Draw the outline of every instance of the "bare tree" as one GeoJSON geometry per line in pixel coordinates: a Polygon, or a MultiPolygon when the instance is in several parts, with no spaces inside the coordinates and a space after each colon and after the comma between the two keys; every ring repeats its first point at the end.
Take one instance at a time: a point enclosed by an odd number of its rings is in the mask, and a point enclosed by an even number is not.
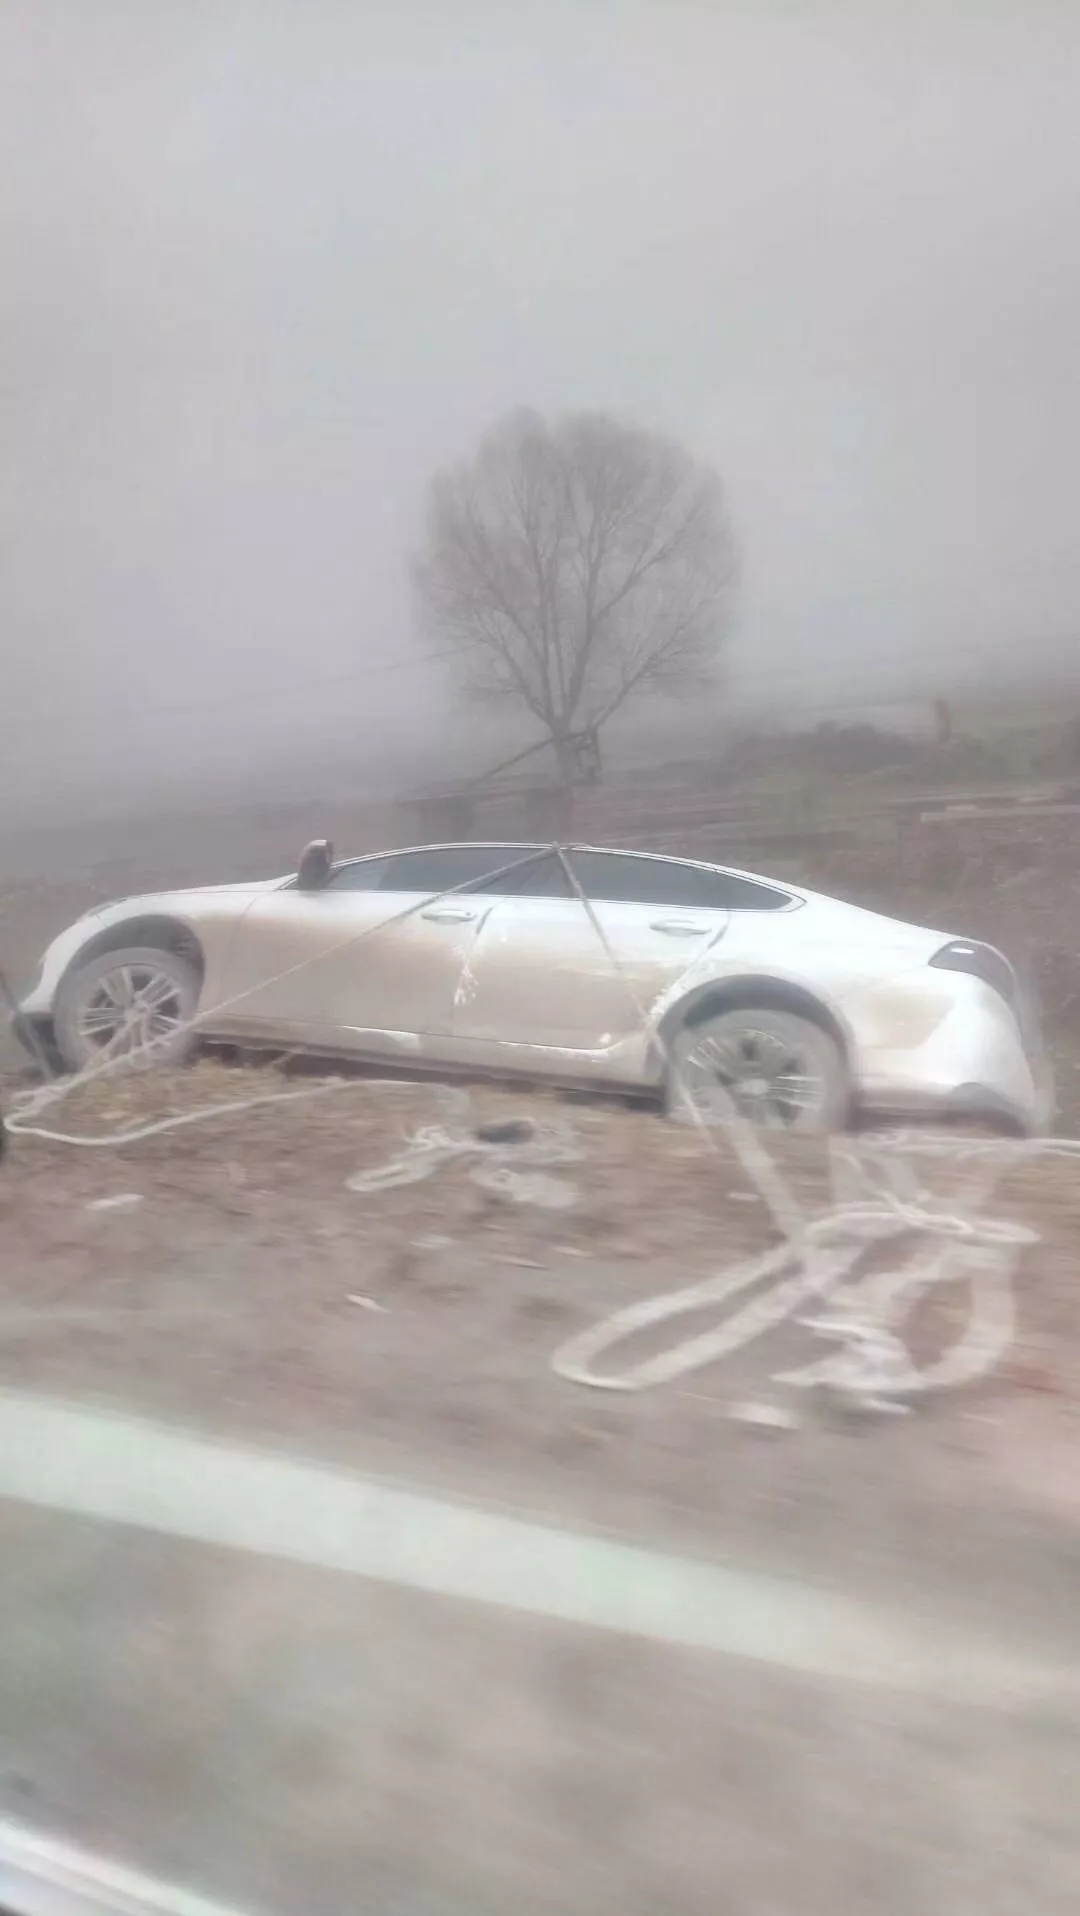
{"type": "Polygon", "coordinates": [[[513,703],[537,718],[567,771],[575,763],[574,739],[598,731],[626,701],[649,690],[680,694],[709,681],[717,667],[734,573],[734,549],[717,476],[667,439],[595,414],[574,415],[549,423],[528,412],[512,415],[486,435],[472,460],[435,477],[431,487],[425,547],[416,571],[423,602],[466,692],[480,699],[513,703]]]}

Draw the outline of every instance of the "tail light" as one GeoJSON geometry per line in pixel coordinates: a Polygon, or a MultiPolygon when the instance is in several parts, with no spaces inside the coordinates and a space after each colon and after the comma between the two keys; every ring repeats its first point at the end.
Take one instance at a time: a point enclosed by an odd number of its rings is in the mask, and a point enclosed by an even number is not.
{"type": "Polygon", "coordinates": [[[1015,1013],[1019,1010],[1017,980],[1010,964],[1000,953],[990,946],[965,940],[954,940],[942,947],[929,961],[932,967],[965,973],[977,977],[997,992],[1015,1013]]]}

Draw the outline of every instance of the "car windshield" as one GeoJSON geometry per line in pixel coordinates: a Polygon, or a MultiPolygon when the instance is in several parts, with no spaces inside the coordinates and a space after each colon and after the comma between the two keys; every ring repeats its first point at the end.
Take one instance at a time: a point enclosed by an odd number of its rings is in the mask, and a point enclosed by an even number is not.
{"type": "Polygon", "coordinates": [[[1080,711],[1076,448],[1080,441],[1080,273],[1072,257],[1080,152],[1080,9],[1043,0],[492,5],[11,0],[0,59],[5,314],[0,504],[0,1916],[985,1916],[1076,1907],[1077,1216],[1080,1139],[1080,711]]]}

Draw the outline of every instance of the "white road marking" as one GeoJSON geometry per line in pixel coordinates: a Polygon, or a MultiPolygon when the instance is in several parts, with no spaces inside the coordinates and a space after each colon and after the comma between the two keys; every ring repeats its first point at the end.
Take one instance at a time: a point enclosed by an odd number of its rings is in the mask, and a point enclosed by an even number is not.
{"type": "Polygon", "coordinates": [[[0,1907],[16,1916],[240,1916],[237,1911],[180,1886],[167,1883],[23,1825],[0,1819],[0,1907]]]}
{"type": "Polygon", "coordinates": [[[977,1704],[1019,1704],[1074,1691],[1071,1667],[958,1629],[802,1583],[661,1552],[592,1534],[573,1532],[387,1485],[337,1468],[296,1461],[134,1418],[18,1393],[0,1394],[0,1497],[74,1514],[513,1610],[517,1612],[755,1661],[805,1674],[911,1690],[977,1704]]]}

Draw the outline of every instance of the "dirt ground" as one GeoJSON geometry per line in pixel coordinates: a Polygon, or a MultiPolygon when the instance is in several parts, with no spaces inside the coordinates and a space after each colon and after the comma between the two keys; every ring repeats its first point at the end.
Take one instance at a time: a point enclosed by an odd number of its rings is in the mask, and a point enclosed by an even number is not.
{"type": "MultiPolygon", "coordinates": [[[[771,1373],[823,1348],[795,1325],[680,1383],[631,1394],[592,1391],[556,1377],[550,1359],[562,1340],[620,1306],[708,1275],[775,1242],[776,1228],[725,1138],[706,1138],[647,1113],[484,1089],[469,1092],[468,1125],[510,1115],[571,1127],[580,1160],[545,1174],[573,1185],[577,1202],[560,1210],[515,1202],[479,1187],[465,1158],[408,1187],[363,1194],[346,1181],[393,1158],[419,1127],[444,1121],[441,1094],[431,1086],[380,1087],[355,1079],[319,1096],[229,1115],[118,1148],[83,1148],[18,1136],[0,1179],[0,1379],[11,1386],[129,1407],[532,1513],[878,1589],[908,1583],[916,1601],[994,1602],[1056,1636],[1068,1611],[1080,1539],[1074,1458],[1080,1431],[1080,1323],[1075,1272],[1076,1195],[1073,1163],[1035,1159],[1011,1170],[993,1197],[992,1215],[1032,1223],[1041,1235],[1020,1268],[1020,1326],[1009,1358],[988,1381],[893,1418],[863,1418],[828,1400],[777,1389],[771,1373]],[[747,1398],[791,1408],[799,1427],[767,1433],[731,1415],[747,1398]]],[[[58,1107],[59,1128],[91,1136],[218,1103],[317,1084],[207,1062],[185,1073],[126,1076],[83,1088],[58,1107]]],[[[812,1213],[828,1200],[827,1148],[816,1140],[769,1141],[786,1179],[812,1213]]],[[[958,1291],[912,1328],[918,1355],[955,1336],[969,1303],[958,1291]]],[[[956,1186],[953,1166],[927,1174],[942,1197],[956,1186]]]]}

